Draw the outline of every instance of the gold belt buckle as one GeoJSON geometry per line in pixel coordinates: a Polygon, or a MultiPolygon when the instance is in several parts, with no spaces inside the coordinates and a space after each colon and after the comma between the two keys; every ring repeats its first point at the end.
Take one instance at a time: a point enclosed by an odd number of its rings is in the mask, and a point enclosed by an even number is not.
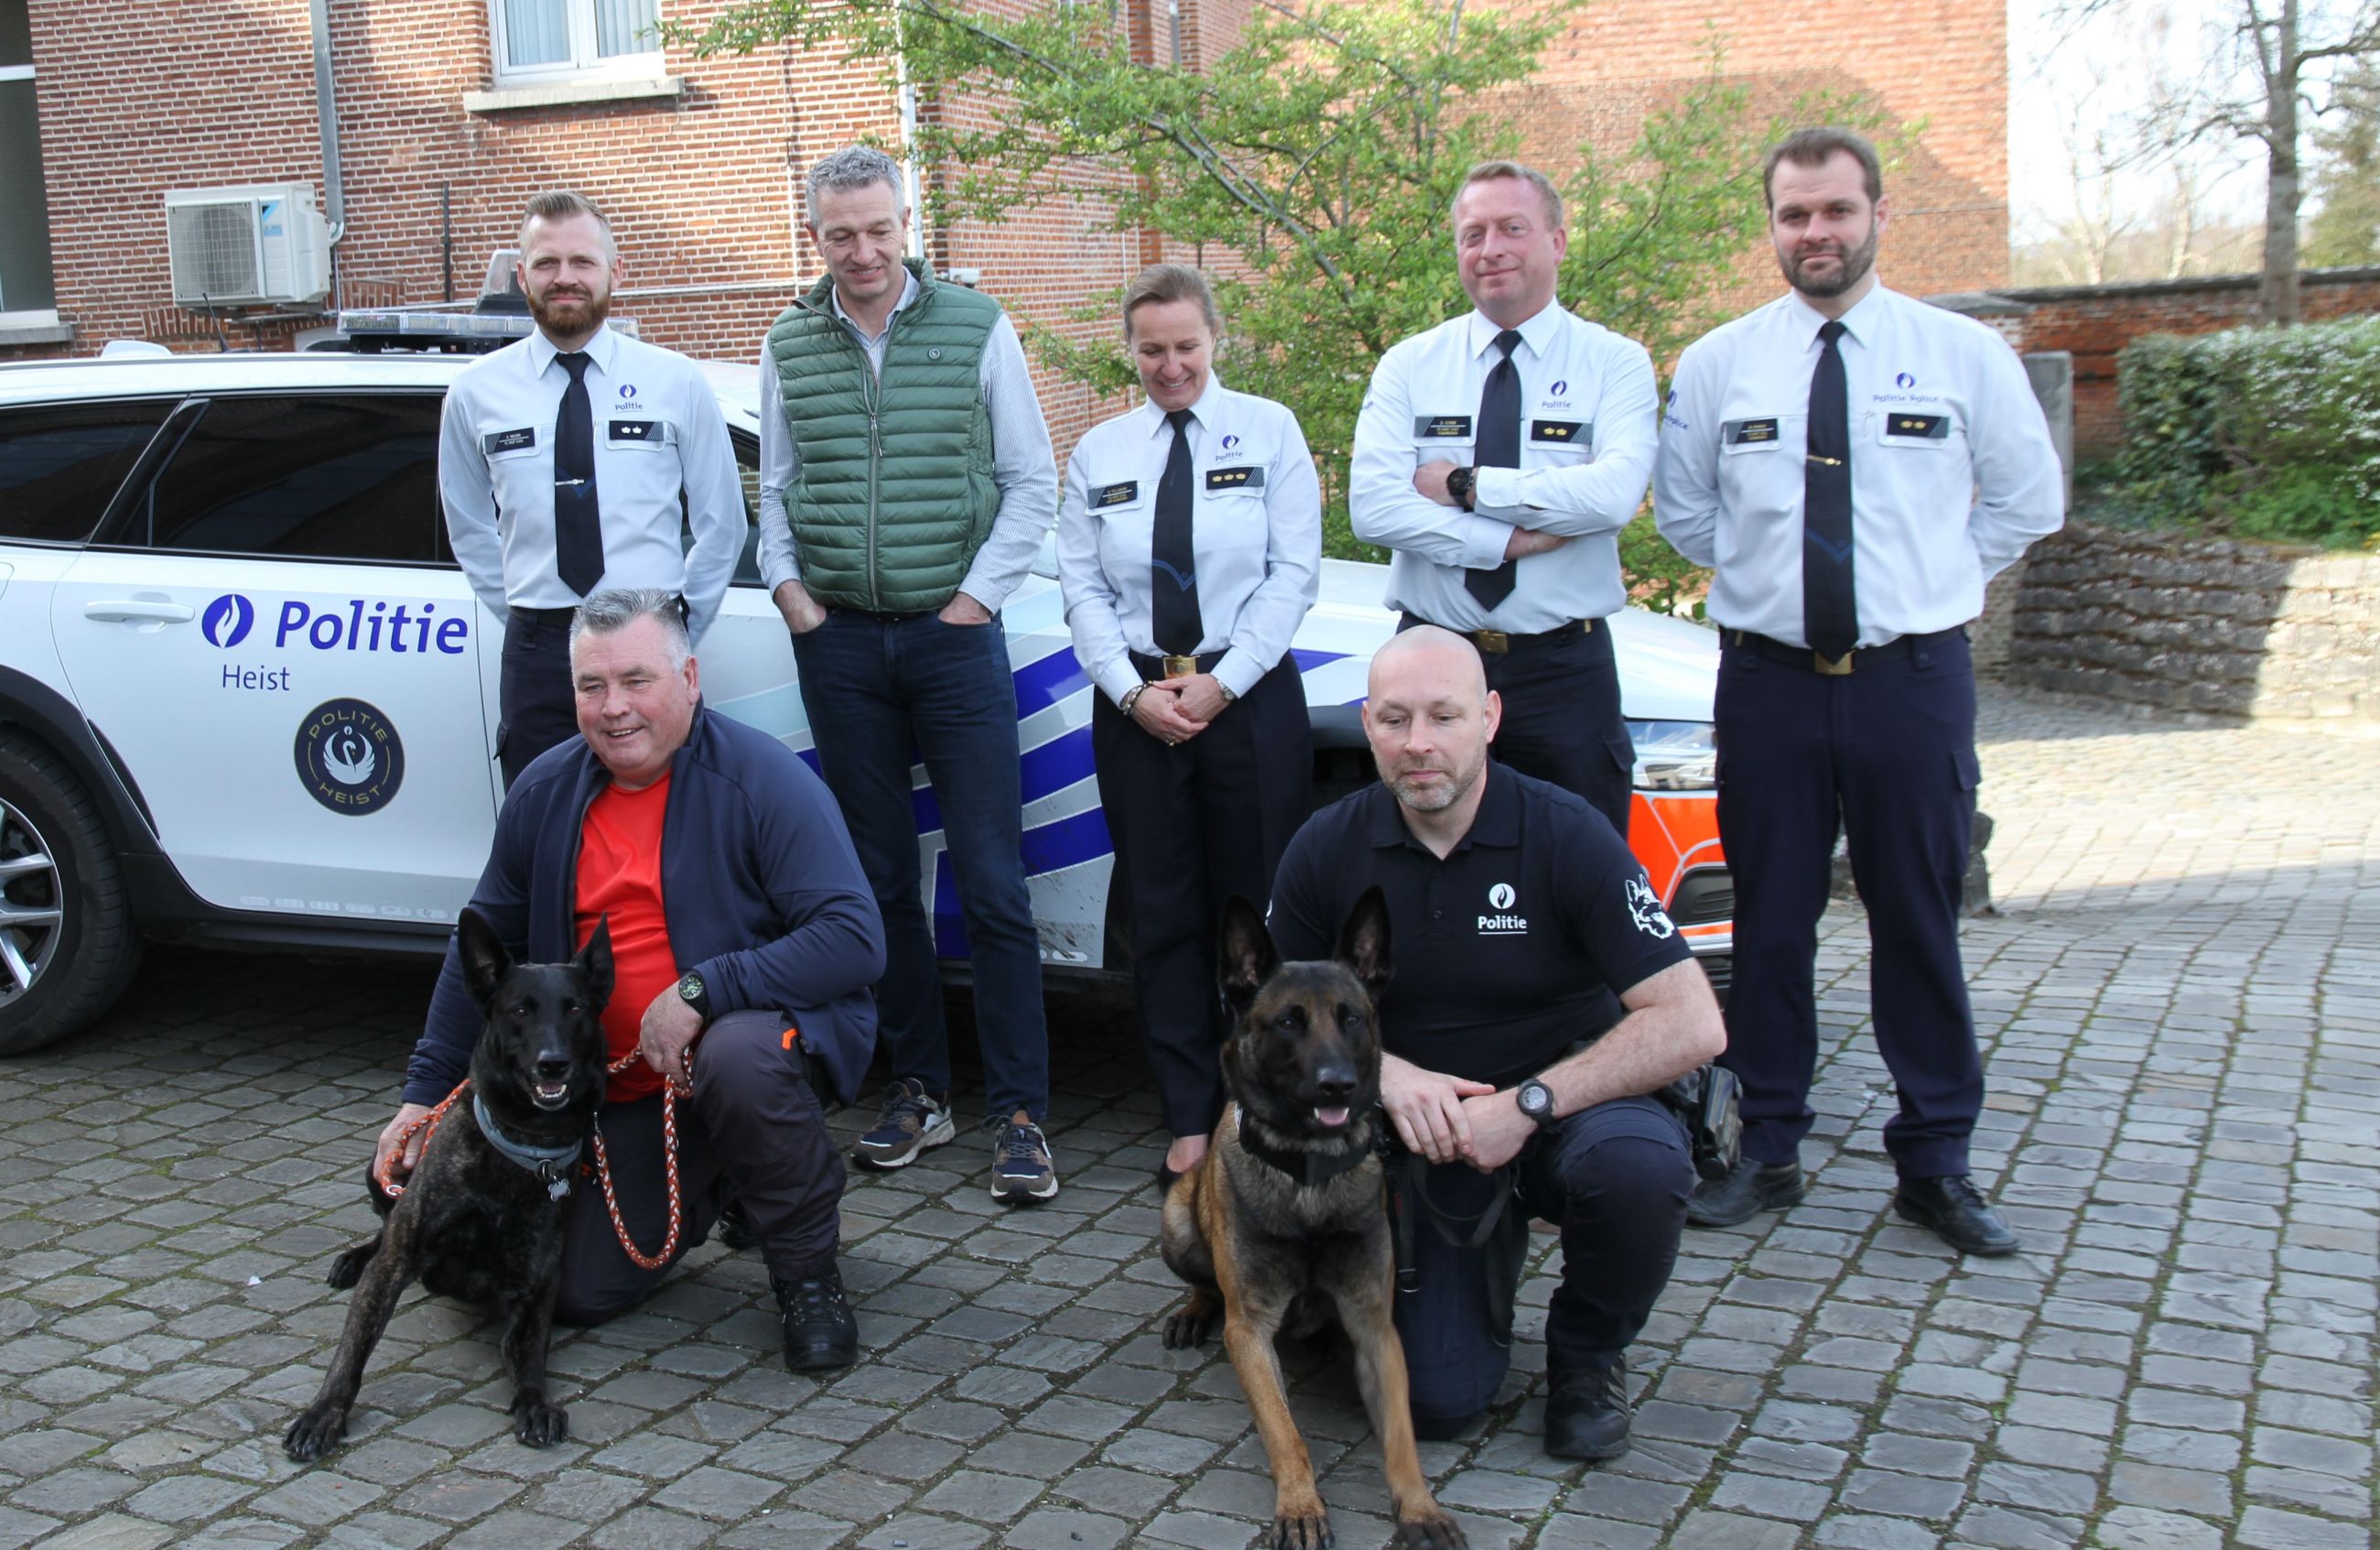
{"type": "Polygon", "coordinates": [[[1169,655],[1162,657],[1162,668],[1165,678],[1173,678],[1195,675],[1198,670],[1197,660],[1195,655],[1169,655]]]}
{"type": "Polygon", "coordinates": [[[1508,654],[1510,648],[1510,638],[1508,632],[1495,629],[1481,629],[1474,633],[1474,639],[1479,650],[1485,654],[1508,654]]]}
{"type": "Polygon", "coordinates": [[[1831,659],[1814,650],[1812,653],[1815,670],[1822,676],[1850,676],[1853,670],[1853,661],[1857,652],[1846,652],[1840,658],[1831,659]]]}

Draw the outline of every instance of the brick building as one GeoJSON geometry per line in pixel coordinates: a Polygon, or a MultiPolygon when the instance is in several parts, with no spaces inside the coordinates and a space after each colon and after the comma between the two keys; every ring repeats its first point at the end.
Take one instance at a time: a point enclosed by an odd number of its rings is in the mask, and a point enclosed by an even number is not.
{"type": "MultiPolygon", "coordinates": [[[[767,323],[820,266],[799,230],[799,169],[862,133],[900,143],[899,105],[872,69],[787,43],[744,56],[699,60],[639,35],[655,13],[698,25],[718,0],[164,0],[144,6],[99,6],[68,0],[0,0],[0,359],[94,351],[110,337],[144,336],[212,348],[218,323],[173,304],[164,198],[173,189],[290,182],[310,185],[340,226],[334,301],[420,303],[472,294],[491,250],[508,242],[523,198],[540,186],[577,186],[608,207],[630,268],[621,312],[638,318],[646,338],[702,356],[747,357],[767,323]],[[317,56],[326,67],[334,124],[326,134],[317,56]],[[334,213],[326,142],[335,146],[339,209],[334,213]]],[[[1948,0],[1859,16],[1856,52],[1840,46],[1852,14],[1840,0],[1603,1],[1580,15],[1524,104],[1535,151],[1554,158],[1584,139],[1623,146],[1642,114],[1706,70],[1706,32],[1728,44],[1728,66],[1771,104],[1819,85],[1870,92],[1895,117],[1926,124],[1918,156],[1894,186],[1899,223],[1888,250],[1887,276],[1910,292],[1991,287],[2007,276],[2005,14],[1996,2],[1948,0]]],[[[1074,209],[927,234],[937,263],[968,268],[1026,320],[1068,329],[1067,306],[1122,281],[1151,252],[1147,242],[1092,231],[1094,210],[1074,209]]],[[[1180,49],[1194,63],[1227,47],[1251,0],[1181,0],[1180,49]]],[[[321,321],[280,309],[223,323],[233,345],[283,345],[321,321]]],[[[1048,383],[1045,401],[1062,450],[1100,409],[1086,388],[1048,383]]],[[[1159,0],[1126,0],[1135,44],[1152,57],[1171,57],[1174,22],[1159,0]]],[[[1745,299],[1774,289],[1757,256],[1747,259],[1745,299]]]]}

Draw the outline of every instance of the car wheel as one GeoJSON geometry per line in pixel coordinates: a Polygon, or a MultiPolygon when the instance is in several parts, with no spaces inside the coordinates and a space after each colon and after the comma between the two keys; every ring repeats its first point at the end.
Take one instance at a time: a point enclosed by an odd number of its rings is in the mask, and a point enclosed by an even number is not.
{"type": "Polygon", "coordinates": [[[72,1033],[103,1014],[125,990],[140,959],[141,940],[132,925],[126,885],[97,806],[64,764],[43,748],[19,738],[0,735],[0,1056],[29,1052],[72,1033]]]}

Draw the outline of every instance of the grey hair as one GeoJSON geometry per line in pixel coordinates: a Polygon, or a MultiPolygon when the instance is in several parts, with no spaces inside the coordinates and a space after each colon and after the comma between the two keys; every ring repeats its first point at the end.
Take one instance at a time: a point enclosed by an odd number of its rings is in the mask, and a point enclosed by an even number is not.
{"type": "Polygon", "coordinates": [[[674,670],[682,670],[692,656],[692,646],[680,594],[668,589],[608,589],[587,597],[576,611],[567,639],[573,650],[582,635],[610,636],[623,630],[639,618],[651,617],[662,623],[674,670]]]}
{"type": "Polygon", "coordinates": [[[617,250],[608,218],[595,203],[582,195],[571,190],[548,190],[535,195],[528,203],[517,238],[517,246],[524,254],[529,249],[532,226],[540,220],[553,223],[583,216],[592,217],[601,231],[606,262],[616,259],[617,250]]]}
{"type": "Polygon", "coordinates": [[[807,177],[806,201],[808,222],[814,228],[819,222],[820,195],[823,191],[856,189],[880,182],[889,185],[906,211],[904,176],[900,165],[883,151],[868,145],[853,145],[827,155],[812,166],[807,177]]]}
{"type": "Polygon", "coordinates": [[[1469,170],[1450,206],[1450,222],[1453,220],[1453,209],[1465,190],[1475,184],[1507,177],[1522,179],[1536,189],[1540,199],[1549,229],[1560,231],[1564,225],[1564,206],[1561,194],[1547,175],[1518,161],[1498,159],[1479,163],[1469,170]]]}

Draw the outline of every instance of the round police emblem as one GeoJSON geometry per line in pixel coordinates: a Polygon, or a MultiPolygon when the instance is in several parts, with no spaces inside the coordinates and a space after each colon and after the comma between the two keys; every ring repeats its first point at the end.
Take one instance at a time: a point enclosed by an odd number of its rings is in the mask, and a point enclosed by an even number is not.
{"type": "Polygon", "coordinates": [[[1904,390],[1915,388],[1916,380],[1912,373],[1902,372],[1896,375],[1896,384],[1904,390]]]}
{"type": "Polygon", "coordinates": [[[210,643],[223,649],[237,647],[249,632],[254,623],[255,610],[250,601],[241,594],[225,593],[213,600],[201,614],[201,632],[210,643]]]}
{"type": "Polygon", "coordinates": [[[404,749],[395,728],[378,709],[359,700],[340,698],[319,704],[303,718],[295,741],[295,761],[301,783],[319,803],[334,812],[353,816],[370,815],[382,810],[397,794],[405,771],[404,749]]]}
{"type": "Polygon", "coordinates": [[[1488,897],[1491,907],[1498,910],[1509,909],[1512,905],[1516,897],[1515,890],[1508,883],[1498,883],[1490,888],[1488,897]]]}

